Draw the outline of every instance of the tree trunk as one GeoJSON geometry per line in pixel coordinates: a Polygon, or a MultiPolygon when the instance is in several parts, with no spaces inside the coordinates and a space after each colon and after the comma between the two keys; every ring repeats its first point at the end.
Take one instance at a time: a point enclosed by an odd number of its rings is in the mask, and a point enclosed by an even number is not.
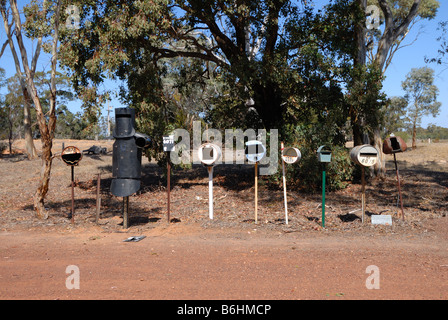
{"type": "Polygon", "coordinates": [[[38,157],[37,151],[35,147],[31,128],[31,120],[30,105],[31,105],[29,96],[27,91],[25,87],[21,87],[23,88],[24,102],[24,133],[26,153],[27,153],[28,159],[34,159],[38,157]]]}
{"type": "MultiPolygon", "coordinates": [[[[55,111],[56,103],[56,86],[55,82],[58,34],[59,24],[59,16],[61,5],[61,0],[58,0],[55,14],[51,64],[50,105],[48,125],[42,107],[34,81],[35,64],[39,54],[34,55],[31,69],[28,63],[27,52],[23,42],[21,30],[22,26],[20,19],[20,15],[16,1],[11,0],[10,3],[15,25],[15,34],[18,46],[21,54],[22,62],[26,77],[26,89],[35,107],[37,120],[41,136],[42,148],[42,166],[39,184],[34,197],[34,207],[37,217],[45,219],[49,217],[44,205],[44,201],[48,191],[52,164],[52,153],[51,151],[56,121],[55,111]]],[[[2,10],[2,17],[6,17],[4,10],[2,10]]],[[[11,48],[14,53],[13,46],[10,39],[11,48]]],[[[46,7],[44,2],[44,8],[46,7]]]]}
{"type": "Polygon", "coordinates": [[[416,144],[416,121],[414,121],[413,124],[412,140],[412,148],[414,151],[417,147],[416,144]]]}
{"type": "Polygon", "coordinates": [[[378,160],[376,164],[374,166],[374,174],[377,176],[384,177],[386,173],[386,165],[385,156],[382,150],[382,141],[380,129],[378,127],[374,129],[373,139],[373,143],[372,144],[378,151],[378,160]]]}
{"type": "Polygon", "coordinates": [[[41,219],[48,219],[48,213],[44,206],[44,201],[48,192],[49,188],[50,177],[52,164],[52,155],[51,151],[52,145],[52,140],[42,139],[42,165],[40,179],[39,184],[34,197],[34,208],[36,211],[36,216],[41,219]]]}

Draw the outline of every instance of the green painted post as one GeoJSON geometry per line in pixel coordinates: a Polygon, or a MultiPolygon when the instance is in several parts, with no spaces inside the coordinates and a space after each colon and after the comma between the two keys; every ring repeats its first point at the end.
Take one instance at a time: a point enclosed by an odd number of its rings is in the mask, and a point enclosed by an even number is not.
{"type": "Polygon", "coordinates": [[[322,178],[322,227],[325,228],[325,185],[326,175],[325,166],[324,168],[322,178]]]}

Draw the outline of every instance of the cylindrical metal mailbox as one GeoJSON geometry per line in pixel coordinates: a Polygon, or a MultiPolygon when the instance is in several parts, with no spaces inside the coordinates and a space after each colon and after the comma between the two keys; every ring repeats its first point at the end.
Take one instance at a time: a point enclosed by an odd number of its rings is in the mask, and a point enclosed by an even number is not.
{"type": "Polygon", "coordinates": [[[368,167],[376,164],[378,160],[378,150],[374,147],[370,145],[366,144],[364,145],[360,145],[353,148],[350,153],[350,157],[352,161],[360,165],[368,167]]]}
{"type": "Polygon", "coordinates": [[[78,165],[82,158],[82,153],[77,147],[73,146],[68,146],[62,151],[61,156],[62,160],[68,165],[73,166],[78,165]]]}
{"type": "Polygon", "coordinates": [[[298,162],[301,158],[301,153],[299,149],[297,148],[291,147],[287,147],[282,150],[282,158],[285,163],[292,164],[298,162]]]}
{"type": "Polygon", "coordinates": [[[134,128],[135,122],[135,113],[134,109],[126,108],[116,108],[115,111],[116,127],[113,134],[116,140],[113,145],[112,172],[111,193],[116,196],[126,197],[140,190],[141,169],[142,149],[137,146],[135,136],[136,133],[134,128]]]}
{"type": "Polygon", "coordinates": [[[214,144],[210,143],[204,143],[206,144],[201,145],[199,149],[198,150],[198,155],[199,159],[203,165],[208,166],[212,166],[220,159],[221,155],[221,151],[220,147],[214,144]]]}
{"type": "Polygon", "coordinates": [[[256,140],[246,141],[245,155],[248,161],[253,162],[257,162],[261,160],[265,155],[266,151],[266,147],[260,141],[256,140]]]}
{"type": "Polygon", "coordinates": [[[401,137],[397,136],[390,136],[383,141],[383,153],[388,154],[392,154],[406,151],[407,147],[406,143],[404,141],[401,137]]]}

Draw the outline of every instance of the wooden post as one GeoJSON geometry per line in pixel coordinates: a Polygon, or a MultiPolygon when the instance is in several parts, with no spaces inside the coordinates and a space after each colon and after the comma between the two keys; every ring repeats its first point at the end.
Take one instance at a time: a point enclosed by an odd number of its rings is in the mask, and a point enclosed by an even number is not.
{"type": "Polygon", "coordinates": [[[364,166],[361,166],[361,176],[362,186],[361,193],[362,211],[362,223],[364,223],[365,211],[365,175],[364,166]]]}
{"type": "Polygon", "coordinates": [[[128,228],[129,222],[128,214],[129,204],[129,196],[125,196],[127,197],[123,197],[123,210],[122,208],[123,214],[123,228],[126,229],[128,228]]]}
{"type": "Polygon", "coordinates": [[[96,206],[97,204],[96,213],[96,223],[98,223],[100,216],[101,198],[100,194],[101,182],[101,175],[102,174],[98,173],[97,182],[97,199],[96,206]]]}
{"type": "Polygon", "coordinates": [[[394,161],[396,170],[398,185],[399,197],[401,209],[401,217],[404,221],[404,214],[402,198],[400,182],[399,172],[397,162],[395,152],[394,154],[394,161]]]}

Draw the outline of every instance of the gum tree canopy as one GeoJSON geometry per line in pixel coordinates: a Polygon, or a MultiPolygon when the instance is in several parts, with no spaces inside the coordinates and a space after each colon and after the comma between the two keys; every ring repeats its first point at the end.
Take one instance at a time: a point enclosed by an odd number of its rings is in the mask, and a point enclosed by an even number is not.
{"type": "MultiPolygon", "coordinates": [[[[289,115],[297,116],[304,104],[314,103],[313,108],[328,102],[329,106],[340,99],[340,89],[336,81],[332,81],[340,71],[334,64],[344,60],[332,59],[352,43],[348,37],[324,44],[321,35],[331,32],[331,26],[336,24],[336,16],[317,15],[307,1],[265,0],[261,1],[241,0],[236,1],[222,0],[153,0],[143,1],[71,1],[72,6],[76,7],[76,18],[80,26],[61,35],[61,60],[71,70],[74,82],[79,89],[96,87],[107,77],[123,80],[127,87],[122,90],[122,95],[129,104],[135,106],[143,100],[152,99],[151,103],[160,103],[160,92],[154,89],[160,85],[159,77],[169,70],[166,66],[167,59],[174,58],[201,61],[187,71],[196,72],[199,76],[210,75],[229,85],[228,95],[238,97],[237,105],[247,113],[252,112],[257,124],[267,128],[281,128],[284,118],[289,115]],[[304,92],[308,92],[309,97],[304,99],[304,92]]],[[[348,26],[346,32],[353,29],[348,26]]]]}

